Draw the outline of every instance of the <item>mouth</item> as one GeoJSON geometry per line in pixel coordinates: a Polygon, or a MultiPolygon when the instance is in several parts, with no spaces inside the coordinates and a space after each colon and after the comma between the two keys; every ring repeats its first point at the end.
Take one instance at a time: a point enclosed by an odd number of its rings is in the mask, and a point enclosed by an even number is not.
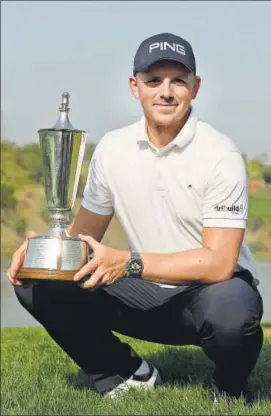
{"type": "Polygon", "coordinates": [[[176,104],[154,104],[154,106],[170,107],[175,107],[178,105],[176,104]]]}

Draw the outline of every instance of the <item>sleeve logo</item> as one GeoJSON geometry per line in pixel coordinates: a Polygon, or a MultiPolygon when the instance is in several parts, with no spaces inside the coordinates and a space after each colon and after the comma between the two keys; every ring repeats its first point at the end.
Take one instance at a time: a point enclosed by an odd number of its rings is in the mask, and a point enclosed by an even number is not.
{"type": "Polygon", "coordinates": [[[224,204],[225,205],[215,205],[214,210],[218,212],[231,212],[232,214],[236,214],[243,213],[244,209],[244,208],[243,204],[239,205],[234,205],[228,206],[224,204]]]}

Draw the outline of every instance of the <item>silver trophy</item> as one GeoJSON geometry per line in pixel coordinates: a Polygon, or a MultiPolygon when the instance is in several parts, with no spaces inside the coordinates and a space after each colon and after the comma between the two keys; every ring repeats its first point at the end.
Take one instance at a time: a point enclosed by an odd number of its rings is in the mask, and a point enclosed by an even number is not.
{"type": "Polygon", "coordinates": [[[85,148],[87,132],[73,128],[68,117],[69,94],[63,92],[59,119],[52,128],[38,130],[44,171],[44,179],[45,191],[51,222],[51,227],[45,235],[29,239],[24,263],[18,274],[18,279],[37,279],[72,280],[77,270],[88,262],[88,251],[87,244],[79,239],[70,237],[67,228],[70,218],[70,214],[75,202],[85,148]]]}

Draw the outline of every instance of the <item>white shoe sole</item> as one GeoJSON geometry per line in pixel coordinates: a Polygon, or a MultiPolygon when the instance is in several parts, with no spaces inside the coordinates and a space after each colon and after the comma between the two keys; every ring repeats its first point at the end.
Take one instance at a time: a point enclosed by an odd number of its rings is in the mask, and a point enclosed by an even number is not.
{"type": "Polygon", "coordinates": [[[162,380],[160,375],[157,369],[155,367],[152,375],[148,381],[144,382],[140,382],[129,379],[117,386],[112,390],[105,394],[104,397],[114,398],[118,398],[121,397],[127,392],[132,389],[143,390],[150,390],[154,388],[157,386],[162,384],[162,380]]]}

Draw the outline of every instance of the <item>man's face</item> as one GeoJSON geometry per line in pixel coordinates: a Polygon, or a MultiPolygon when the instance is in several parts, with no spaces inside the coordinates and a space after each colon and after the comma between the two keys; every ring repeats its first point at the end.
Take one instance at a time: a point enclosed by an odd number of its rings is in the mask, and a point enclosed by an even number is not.
{"type": "Polygon", "coordinates": [[[191,106],[191,102],[197,95],[200,85],[200,78],[194,75],[182,65],[178,63],[165,61],[160,61],[146,71],[137,74],[136,77],[130,77],[129,81],[132,92],[135,97],[140,100],[142,106],[147,120],[156,125],[161,126],[176,125],[182,120],[191,106]]]}

